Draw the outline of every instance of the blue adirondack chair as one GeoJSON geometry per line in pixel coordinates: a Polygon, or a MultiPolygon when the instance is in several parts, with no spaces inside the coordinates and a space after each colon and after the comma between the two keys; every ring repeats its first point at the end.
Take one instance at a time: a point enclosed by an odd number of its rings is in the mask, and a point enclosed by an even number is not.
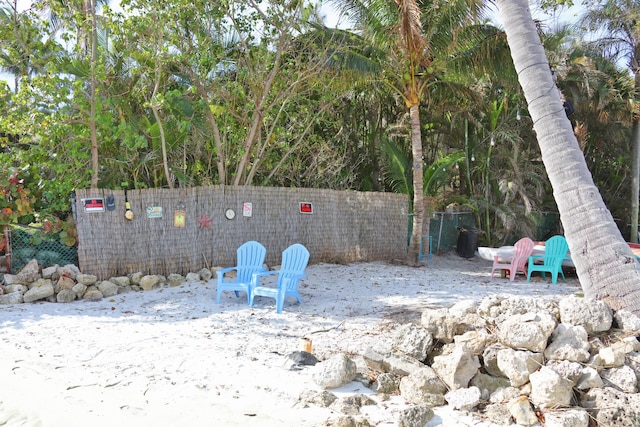
{"type": "Polygon", "coordinates": [[[545,254],[543,255],[529,256],[528,267],[527,282],[529,282],[531,277],[531,273],[535,271],[541,272],[543,278],[546,277],[545,273],[548,272],[552,274],[552,283],[556,285],[559,272],[561,274],[563,279],[566,280],[562,269],[562,262],[566,259],[568,250],[568,245],[565,238],[559,235],[555,235],[545,242],[545,254]],[[536,264],[535,261],[540,259],[544,260],[542,264],[536,264]]]}
{"type": "Polygon", "coordinates": [[[250,293],[249,288],[253,273],[266,271],[263,265],[266,254],[266,250],[264,246],[258,242],[254,241],[249,241],[241,245],[237,250],[237,266],[221,269],[216,272],[217,276],[217,288],[216,303],[220,304],[221,292],[230,290],[235,292],[236,296],[239,296],[238,291],[243,291],[247,293],[247,301],[249,302],[250,293]],[[225,274],[235,270],[236,274],[235,280],[225,280],[225,274]]]}
{"type": "Polygon", "coordinates": [[[302,302],[297,287],[299,280],[306,276],[305,271],[310,255],[308,250],[302,244],[294,244],[285,249],[282,255],[282,262],[279,270],[258,273],[254,273],[250,286],[249,306],[253,307],[255,296],[264,296],[276,299],[276,312],[281,314],[283,307],[285,298],[288,296],[296,298],[299,303],[302,302]],[[260,279],[264,276],[278,274],[276,287],[260,286],[260,279]]]}

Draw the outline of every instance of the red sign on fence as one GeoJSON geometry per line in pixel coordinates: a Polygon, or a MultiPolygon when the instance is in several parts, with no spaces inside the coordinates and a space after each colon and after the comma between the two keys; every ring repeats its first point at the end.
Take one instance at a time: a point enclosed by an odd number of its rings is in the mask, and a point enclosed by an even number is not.
{"type": "Polygon", "coordinates": [[[84,207],[84,211],[87,212],[104,212],[105,208],[103,198],[92,198],[90,199],[81,199],[82,202],[84,207]]]}

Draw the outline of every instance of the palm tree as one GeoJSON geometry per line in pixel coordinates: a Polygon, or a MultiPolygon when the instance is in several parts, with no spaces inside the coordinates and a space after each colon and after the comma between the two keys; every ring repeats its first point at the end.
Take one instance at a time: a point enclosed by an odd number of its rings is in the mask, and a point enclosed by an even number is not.
{"type": "Polygon", "coordinates": [[[423,188],[424,168],[420,112],[420,105],[429,106],[429,88],[436,82],[440,67],[444,66],[449,59],[447,55],[458,42],[458,38],[465,22],[470,22],[482,11],[482,2],[434,0],[420,3],[416,0],[335,0],[337,7],[355,23],[364,38],[386,55],[381,74],[382,81],[400,96],[409,112],[412,162],[413,202],[413,220],[412,235],[406,261],[410,265],[418,265],[419,246],[425,219],[425,201],[423,188]]]}
{"type": "Polygon", "coordinates": [[[640,112],[636,109],[640,99],[640,27],[638,23],[638,16],[640,12],[640,0],[607,0],[600,3],[598,7],[591,9],[582,19],[582,23],[590,30],[604,31],[604,37],[597,39],[594,43],[605,55],[616,60],[626,60],[628,68],[635,77],[635,87],[633,103],[634,106],[631,138],[632,154],[631,204],[631,215],[630,219],[631,227],[630,239],[633,243],[638,243],[638,218],[640,206],[640,112]]]}
{"type": "Polygon", "coordinates": [[[552,186],[575,267],[586,297],[606,301],[614,310],[625,309],[640,315],[640,269],[630,249],[623,238],[593,181],[562,103],[526,0],[498,0],[497,5],[511,51],[514,64],[527,101],[530,114],[540,147],[544,164],[552,186]]]}

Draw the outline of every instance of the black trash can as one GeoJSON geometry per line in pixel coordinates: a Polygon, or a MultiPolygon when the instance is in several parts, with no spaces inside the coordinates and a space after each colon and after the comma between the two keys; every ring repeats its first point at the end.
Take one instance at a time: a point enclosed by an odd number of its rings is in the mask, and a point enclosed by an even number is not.
{"type": "Polygon", "coordinates": [[[459,228],[459,236],[457,242],[457,252],[459,256],[466,258],[470,258],[474,257],[476,251],[478,246],[478,230],[474,228],[459,228]]]}

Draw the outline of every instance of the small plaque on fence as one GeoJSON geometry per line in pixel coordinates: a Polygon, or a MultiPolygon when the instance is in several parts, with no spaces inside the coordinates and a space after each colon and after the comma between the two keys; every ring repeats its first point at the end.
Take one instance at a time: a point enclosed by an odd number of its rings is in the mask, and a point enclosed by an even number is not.
{"type": "Polygon", "coordinates": [[[85,212],[105,212],[105,207],[103,198],[85,198],[81,199],[85,212]]]}
{"type": "Polygon", "coordinates": [[[299,207],[299,212],[302,214],[313,214],[313,207],[311,202],[300,202],[299,207]]]}
{"type": "Polygon", "coordinates": [[[184,202],[180,202],[176,204],[176,207],[174,211],[174,227],[183,228],[184,228],[186,220],[186,205],[184,202]]]}
{"type": "Polygon", "coordinates": [[[252,203],[250,202],[243,202],[243,217],[252,217],[252,203]]]}
{"type": "Polygon", "coordinates": [[[161,206],[151,206],[153,207],[148,207],[146,208],[146,212],[147,218],[162,218],[163,214],[163,210],[161,206]]]}

